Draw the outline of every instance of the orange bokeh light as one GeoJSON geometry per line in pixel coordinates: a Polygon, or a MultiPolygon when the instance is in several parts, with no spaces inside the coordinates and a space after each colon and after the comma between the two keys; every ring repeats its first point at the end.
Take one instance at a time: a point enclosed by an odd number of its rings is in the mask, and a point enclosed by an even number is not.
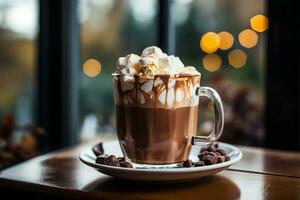
{"type": "Polygon", "coordinates": [[[209,54],[213,53],[217,51],[220,45],[220,36],[217,34],[213,32],[207,32],[201,37],[200,42],[200,46],[201,50],[209,54]]]}
{"type": "Polygon", "coordinates": [[[257,44],[258,40],[258,36],[256,32],[250,29],[245,29],[247,30],[242,31],[238,36],[240,44],[245,47],[247,48],[251,48],[255,46],[257,44]]]}
{"type": "Polygon", "coordinates": [[[202,60],[203,66],[207,71],[214,72],[218,70],[221,66],[222,61],[221,57],[215,54],[208,54],[210,55],[205,55],[202,60]]]}
{"type": "Polygon", "coordinates": [[[240,68],[242,67],[246,64],[247,60],[247,54],[243,51],[239,49],[234,49],[236,50],[231,51],[228,56],[228,60],[230,65],[236,68],[240,68]]]}
{"type": "Polygon", "coordinates": [[[259,32],[263,32],[267,30],[269,26],[269,21],[267,17],[263,15],[257,15],[253,17],[252,17],[250,21],[251,28],[256,31],[259,32]]]}
{"type": "Polygon", "coordinates": [[[94,77],[100,74],[101,70],[101,63],[98,61],[94,59],[89,59],[86,61],[85,62],[83,66],[83,70],[84,74],[90,77],[94,77]]]}
{"type": "Polygon", "coordinates": [[[224,31],[223,31],[218,34],[220,37],[220,44],[219,49],[224,50],[230,49],[232,46],[234,42],[234,38],[231,33],[224,31]]]}

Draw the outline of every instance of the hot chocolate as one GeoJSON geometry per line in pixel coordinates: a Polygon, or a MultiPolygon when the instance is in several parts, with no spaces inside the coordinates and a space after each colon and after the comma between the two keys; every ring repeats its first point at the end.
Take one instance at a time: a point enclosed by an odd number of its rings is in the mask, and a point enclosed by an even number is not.
{"type": "Polygon", "coordinates": [[[178,57],[165,55],[158,47],[149,47],[144,50],[141,57],[133,54],[119,58],[117,71],[113,76],[117,121],[117,131],[118,137],[121,147],[126,159],[135,163],[150,164],[168,164],[181,162],[187,160],[190,152],[192,136],[196,134],[197,130],[198,108],[199,96],[196,95],[196,89],[200,87],[200,73],[196,71],[194,67],[185,67],[178,57]]]}
{"type": "Polygon", "coordinates": [[[157,108],[133,106],[126,106],[118,105],[116,109],[117,115],[117,128],[119,141],[126,156],[134,162],[139,163],[162,164],[181,162],[187,160],[191,147],[191,138],[196,132],[197,126],[198,106],[175,108],[157,108]]]}

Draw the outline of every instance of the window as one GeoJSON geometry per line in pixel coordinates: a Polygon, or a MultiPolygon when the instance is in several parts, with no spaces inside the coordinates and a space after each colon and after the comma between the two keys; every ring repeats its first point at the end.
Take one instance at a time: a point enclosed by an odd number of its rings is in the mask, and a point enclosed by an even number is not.
{"type": "MultiPolygon", "coordinates": [[[[202,85],[214,87],[220,94],[224,103],[225,117],[225,126],[222,140],[227,142],[251,145],[263,145],[264,129],[263,117],[264,113],[265,90],[264,88],[265,76],[264,72],[265,68],[266,48],[265,33],[253,31],[250,25],[250,19],[259,14],[265,15],[265,1],[261,0],[250,1],[246,0],[230,0],[226,1],[210,0],[176,0],[173,6],[174,18],[174,23],[176,27],[176,54],[182,59],[185,64],[194,65],[202,74],[202,85]],[[225,45],[224,50],[220,49],[210,55],[200,49],[200,40],[207,32],[228,32],[229,38],[229,44],[225,45]],[[243,52],[247,59],[245,64],[241,66],[235,66],[235,63],[229,62],[229,58],[234,59],[234,52],[238,53],[241,59],[240,52],[243,52]],[[232,35],[234,40],[232,47],[230,47],[230,40],[232,40],[232,35]],[[239,35],[246,38],[244,42],[242,38],[239,41],[239,35]],[[255,36],[258,36],[258,42],[255,41],[255,36]],[[240,34],[243,30],[247,30],[244,34],[240,34]],[[238,48],[240,51],[233,51],[238,48]]],[[[201,112],[200,116],[201,120],[201,131],[206,132],[210,131],[212,123],[209,119],[210,112],[201,112]]],[[[240,60],[238,62],[244,62],[240,60]]]]}
{"type": "MultiPolygon", "coordinates": [[[[186,0],[176,0],[171,5],[173,16],[173,24],[175,32],[175,54],[179,56],[186,65],[194,65],[202,74],[202,85],[207,85],[216,88],[220,93],[224,102],[226,121],[224,134],[222,139],[227,142],[244,144],[263,145],[264,127],[263,121],[264,109],[264,91],[265,39],[265,34],[252,31],[259,41],[250,48],[244,47],[239,40],[239,34],[246,29],[252,30],[250,26],[250,19],[257,14],[265,14],[265,1],[258,0],[254,3],[246,0],[240,1],[232,0],[228,1],[186,0]],[[212,32],[218,33],[227,31],[234,40],[233,45],[229,49],[216,51],[212,57],[207,53],[200,49],[200,39],[205,33],[212,32]],[[235,66],[229,63],[229,55],[234,58],[234,52],[238,53],[242,52],[246,57],[246,63],[241,66],[235,66]],[[213,56],[217,57],[217,66],[213,66],[215,61],[213,56]],[[242,51],[232,51],[238,49],[242,51]]],[[[157,34],[158,25],[158,1],[151,0],[143,1],[134,0],[122,1],[79,1],[80,41],[81,50],[80,63],[81,68],[88,59],[95,59],[100,62],[101,72],[89,72],[81,69],[80,94],[80,106],[81,134],[82,138],[89,138],[99,133],[115,133],[114,118],[114,110],[111,79],[111,74],[115,69],[116,59],[121,55],[125,55],[131,52],[140,52],[145,47],[157,44],[158,38],[157,34]]],[[[212,113],[203,107],[200,117],[201,126],[199,131],[203,133],[209,132],[212,125],[211,117],[212,113]]]]}
{"type": "MultiPolygon", "coordinates": [[[[298,90],[298,47],[290,44],[296,41],[299,34],[297,29],[298,19],[294,17],[294,5],[285,5],[286,11],[281,9],[282,4],[260,0],[229,0],[225,1],[211,0],[100,0],[56,1],[45,0],[41,1],[33,0],[1,0],[0,7],[0,119],[8,114],[14,116],[18,125],[32,123],[36,110],[38,123],[51,133],[47,139],[55,149],[74,142],[77,137],[74,124],[77,123],[77,89],[79,89],[79,97],[80,139],[93,138],[98,132],[111,137],[115,131],[111,73],[115,71],[115,62],[118,57],[132,52],[138,53],[148,45],[168,46],[166,40],[171,41],[171,51],[175,45],[174,54],[178,55],[186,65],[194,65],[202,74],[202,84],[214,87],[221,94],[225,107],[226,122],[222,141],[250,145],[262,145],[266,137],[266,146],[293,149],[299,148],[298,131],[298,100],[294,92],[298,90]],[[270,21],[268,49],[266,54],[266,32],[251,26],[250,22],[253,17],[261,14],[265,16],[267,2],[270,21]],[[204,48],[201,38],[218,35],[219,45],[215,50],[204,48]],[[226,43],[231,47],[220,47],[222,37],[234,39],[233,45],[226,43]],[[288,132],[293,139],[283,142],[279,132],[288,132]],[[95,62],[98,67],[95,71],[85,68],[89,62],[95,62]],[[40,29],[39,54],[36,53],[37,34],[40,29]],[[169,18],[165,8],[171,8],[173,20],[169,18]],[[80,32],[80,40],[77,39],[77,19],[80,32]],[[79,66],[77,61],[78,55],[78,42],[80,47],[79,66]],[[164,37],[171,33],[165,30],[172,30],[172,37],[164,37]],[[78,70],[80,72],[79,87],[77,77],[78,70]],[[289,106],[280,107],[282,102],[287,103],[289,106]],[[282,90],[287,90],[286,95],[280,95],[282,90]],[[168,28],[160,26],[172,24],[168,28]],[[41,21],[37,27],[37,18],[41,21]],[[66,91],[71,95],[66,98],[66,91]],[[267,70],[264,64],[268,61],[267,70]],[[266,126],[262,118],[266,118],[266,126]],[[285,50],[289,48],[292,54],[285,50]],[[282,66],[287,66],[283,72],[282,66]],[[38,97],[35,103],[34,95],[38,97]],[[60,66],[54,69],[53,65],[60,66]],[[276,96],[276,102],[272,101],[276,96]],[[37,54],[39,59],[36,63],[37,54]]],[[[206,107],[209,103],[204,101],[200,116],[202,134],[209,132],[211,127],[211,112],[206,107]]]]}
{"type": "Polygon", "coordinates": [[[5,0],[0,2],[0,84],[0,119],[3,119],[5,116],[12,115],[18,125],[24,125],[33,122],[33,112],[35,73],[36,46],[37,24],[37,0],[17,0],[13,1],[5,0]]]}

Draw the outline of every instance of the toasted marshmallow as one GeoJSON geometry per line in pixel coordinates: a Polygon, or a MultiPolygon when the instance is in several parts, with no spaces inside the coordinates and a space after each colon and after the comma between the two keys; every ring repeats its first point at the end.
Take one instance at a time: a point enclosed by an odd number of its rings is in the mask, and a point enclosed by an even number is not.
{"type": "Polygon", "coordinates": [[[191,66],[185,68],[184,65],[179,58],[172,55],[168,56],[167,54],[163,53],[159,47],[151,46],[144,49],[142,53],[141,57],[134,54],[130,54],[125,57],[119,57],[117,64],[117,73],[123,75],[127,80],[132,81],[135,75],[147,77],[152,77],[158,74],[168,74],[172,75],[177,74],[200,74],[195,68],[191,66]]]}
{"type": "Polygon", "coordinates": [[[135,54],[130,54],[126,56],[127,60],[127,67],[135,67],[140,64],[139,63],[140,56],[139,56],[135,54]]]}
{"type": "Polygon", "coordinates": [[[130,54],[125,57],[121,57],[118,59],[117,66],[117,72],[124,75],[132,75],[137,74],[140,68],[139,63],[140,56],[134,54],[130,54]]]}
{"type": "Polygon", "coordinates": [[[147,56],[149,57],[143,57],[139,59],[139,64],[141,68],[144,67],[146,67],[150,65],[154,65],[157,69],[159,66],[159,59],[157,57],[151,56],[147,56]]]}

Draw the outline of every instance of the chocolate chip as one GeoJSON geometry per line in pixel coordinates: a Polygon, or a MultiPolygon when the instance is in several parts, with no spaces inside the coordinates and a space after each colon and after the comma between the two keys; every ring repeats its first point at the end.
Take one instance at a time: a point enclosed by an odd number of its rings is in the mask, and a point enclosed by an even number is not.
{"type": "Polygon", "coordinates": [[[216,150],[217,148],[218,150],[219,146],[218,143],[216,142],[212,144],[216,150]]]}
{"type": "Polygon", "coordinates": [[[112,155],[109,156],[104,159],[104,164],[106,165],[115,166],[119,167],[120,165],[118,159],[117,160],[116,156],[112,155]]]}
{"type": "Polygon", "coordinates": [[[204,158],[208,153],[208,151],[205,151],[201,153],[198,155],[198,158],[201,160],[205,159],[204,158]]]}
{"type": "Polygon", "coordinates": [[[207,147],[203,147],[202,149],[201,147],[200,153],[207,151],[208,151],[208,148],[207,147]]]}
{"type": "Polygon", "coordinates": [[[225,154],[226,156],[226,152],[222,149],[217,149],[217,152],[224,156],[225,154]]]}
{"type": "Polygon", "coordinates": [[[104,164],[104,161],[106,157],[105,155],[99,155],[101,156],[97,156],[96,161],[96,163],[100,164],[104,164]]]}
{"type": "Polygon", "coordinates": [[[218,156],[218,160],[217,163],[220,163],[225,162],[225,156],[218,156]]]}
{"type": "Polygon", "coordinates": [[[217,150],[219,147],[218,143],[213,143],[211,144],[206,147],[201,148],[200,153],[205,152],[203,151],[213,152],[217,151],[217,150]]]}
{"type": "Polygon", "coordinates": [[[125,161],[121,161],[120,164],[121,167],[128,168],[133,168],[132,164],[129,162],[125,161]]]}
{"type": "Polygon", "coordinates": [[[217,150],[214,145],[210,145],[207,150],[210,152],[215,152],[217,150]]]}
{"type": "Polygon", "coordinates": [[[120,162],[125,161],[125,158],[123,157],[119,157],[116,159],[120,162]]]}
{"type": "Polygon", "coordinates": [[[203,161],[199,161],[195,163],[194,166],[195,167],[205,166],[205,163],[203,161]]]}
{"type": "Polygon", "coordinates": [[[203,160],[205,164],[205,165],[209,165],[216,164],[218,161],[218,157],[215,153],[211,152],[209,152],[204,158],[203,160]]]}
{"type": "Polygon", "coordinates": [[[195,164],[189,159],[183,162],[183,167],[191,167],[195,164]]]}
{"type": "Polygon", "coordinates": [[[219,152],[215,151],[217,152],[213,152],[218,156],[222,156],[219,152]]]}
{"type": "Polygon", "coordinates": [[[218,156],[213,152],[209,152],[204,156],[207,157],[211,157],[218,156]]]}
{"type": "Polygon", "coordinates": [[[230,159],[230,157],[226,155],[225,157],[225,161],[229,161],[230,159]]]}
{"type": "Polygon", "coordinates": [[[102,155],[104,152],[103,146],[102,142],[101,142],[97,144],[92,147],[92,150],[96,156],[102,155]]]}

